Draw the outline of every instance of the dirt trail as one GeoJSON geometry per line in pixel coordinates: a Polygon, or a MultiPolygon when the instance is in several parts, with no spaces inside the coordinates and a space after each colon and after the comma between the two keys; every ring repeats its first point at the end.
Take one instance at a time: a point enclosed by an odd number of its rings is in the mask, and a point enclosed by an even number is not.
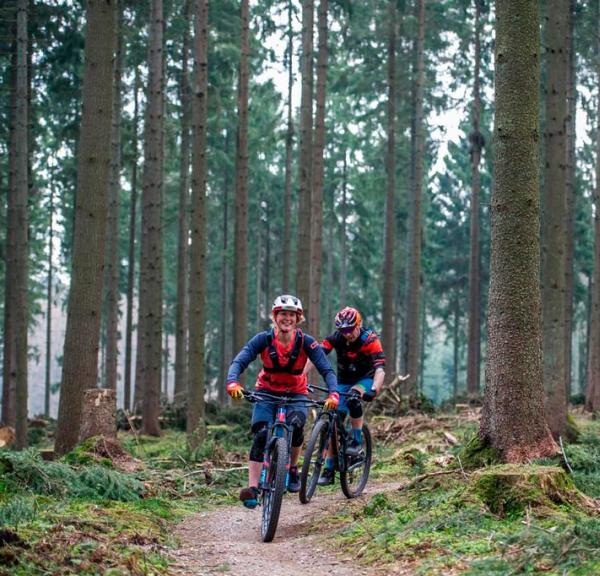
{"type": "MultiPolygon", "coordinates": [[[[260,539],[260,519],[261,509],[248,510],[241,506],[221,508],[210,512],[194,514],[177,527],[176,534],[182,545],[173,553],[174,559],[173,573],[179,575],[209,576],[227,574],[238,576],[265,576],[269,575],[304,576],[354,576],[358,574],[372,576],[379,572],[362,567],[357,569],[351,558],[337,555],[323,534],[315,530],[321,518],[333,513],[348,502],[340,491],[327,494],[317,492],[310,504],[302,505],[295,494],[285,496],[274,542],[265,544],[260,539]]],[[[363,499],[376,493],[397,488],[400,484],[374,484],[367,487],[363,499]]]]}

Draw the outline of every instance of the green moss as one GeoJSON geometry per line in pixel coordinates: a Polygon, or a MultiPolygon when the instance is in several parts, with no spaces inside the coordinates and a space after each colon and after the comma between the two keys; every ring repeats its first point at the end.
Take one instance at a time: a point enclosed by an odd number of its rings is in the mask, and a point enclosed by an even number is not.
{"type": "Polygon", "coordinates": [[[495,464],[501,461],[499,455],[498,451],[491,447],[477,434],[468,440],[460,451],[458,455],[462,464],[465,469],[470,470],[479,468],[495,464]]]}
{"type": "Polygon", "coordinates": [[[526,508],[532,506],[553,506],[559,504],[574,504],[578,498],[577,490],[572,482],[563,469],[557,467],[514,465],[509,464],[490,467],[476,472],[473,477],[473,487],[475,492],[494,514],[508,515],[522,512],[526,508]]]}

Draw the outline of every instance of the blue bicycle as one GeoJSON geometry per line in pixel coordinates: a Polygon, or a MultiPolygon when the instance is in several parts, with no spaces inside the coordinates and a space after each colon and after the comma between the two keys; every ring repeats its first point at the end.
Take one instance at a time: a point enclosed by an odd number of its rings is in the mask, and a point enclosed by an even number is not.
{"type": "Polygon", "coordinates": [[[286,419],[287,407],[294,405],[312,405],[316,403],[308,399],[301,399],[275,395],[260,391],[249,392],[245,390],[244,397],[251,402],[270,402],[277,406],[276,418],[269,429],[266,442],[259,487],[259,502],[262,506],[261,537],[263,542],[269,542],[273,540],[278,524],[283,496],[288,487],[291,452],[292,430],[286,419]]]}

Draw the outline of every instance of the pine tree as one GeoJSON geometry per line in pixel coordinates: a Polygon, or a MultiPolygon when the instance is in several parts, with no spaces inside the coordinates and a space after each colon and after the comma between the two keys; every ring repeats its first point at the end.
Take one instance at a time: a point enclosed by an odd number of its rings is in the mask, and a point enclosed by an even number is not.
{"type": "Polygon", "coordinates": [[[558,438],[565,431],[567,407],[565,379],[565,308],[564,303],[565,281],[565,251],[566,247],[565,226],[566,127],[567,113],[566,85],[567,77],[567,49],[566,40],[568,28],[569,0],[558,0],[547,10],[545,38],[546,45],[545,124],[544,144],[545,148],[545,162],[543,196],[542,241],[542,279],[544,384],[546,391],[546,417],[554,437],[558,438]]]}
{"type": "Polygon", "coordinates": [[[495,176],[491,204],[492,235],[486,371],[486,385],[480,431],[482,440],[497,450],[506,462],[521,462],[555,454],[556,447],[545,420],[542,376],[538,229],[539,225],[538,154],[539,123],[538,119],[539,51],[539,11],[537,3],[526,0],[499,0],[496,4],[495,93],[496,111],[494,133],[494,156],[495,176]]]}
{"type": "Polygon", "coordinates": [[[102,272],[106,234],[108,184],[110,172],[110,151],[113,75],[113,61],[116,33],[116,3],[97,0],[88,0],[86,15],[85,65],[83,87],[83,99],[77,175],[77,188],[71,283],[68,306],[60,400],[55,447],[56,454],[64,454],[76,444],[81,424],[81,410],[84,390],[96,386],[98,375],[98,356],[102,295],[102,272]]]}

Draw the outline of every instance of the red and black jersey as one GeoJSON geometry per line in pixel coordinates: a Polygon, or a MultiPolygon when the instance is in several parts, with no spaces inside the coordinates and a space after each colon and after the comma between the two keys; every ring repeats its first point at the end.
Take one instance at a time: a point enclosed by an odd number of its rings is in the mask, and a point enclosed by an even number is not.
{"type": "Polygon", "coordinates": [[[338,382],[342,384],[354,384],[362,379],[373,376],[376,369],[385,367],[385,357],[380,340],[375,332],[361,327],[359,336],[352,342],[348,342],[340,332],[336,331],[325,338],[321,345],[325,353],[328,354],[335,349],[337,356],[337,374],[338,382]]]}

